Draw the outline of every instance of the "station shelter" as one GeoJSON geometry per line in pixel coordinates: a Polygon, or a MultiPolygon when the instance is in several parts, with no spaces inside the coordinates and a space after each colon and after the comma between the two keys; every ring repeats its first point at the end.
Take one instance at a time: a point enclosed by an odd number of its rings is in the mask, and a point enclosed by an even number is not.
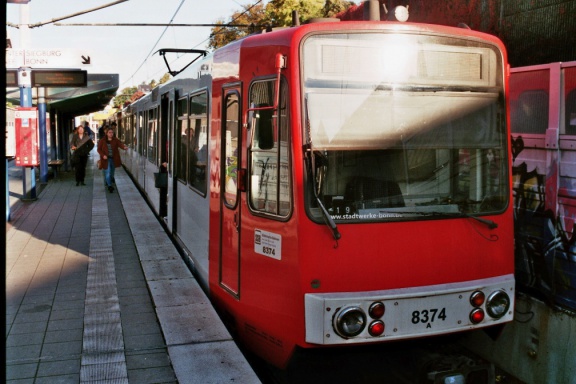
{"type": "MultiPolygon", "coordinates": [[[[63,166],[64,170],[69,170],[69,135],[75,125],[75,117],[104,110],[116,94],[119,87],[119,74],[87,74],[87,87],[61,88],[45,88],[45,97],[47,117],[47,130],[48,161],[63,160],[63,166]]],[[[20,104],[20,88],[6,88],[6,100],[16,106],[20,104]]],[[[37,94],[37,88],[32,88],[32,106],[37,106],[38,99],[37,94]]]]}

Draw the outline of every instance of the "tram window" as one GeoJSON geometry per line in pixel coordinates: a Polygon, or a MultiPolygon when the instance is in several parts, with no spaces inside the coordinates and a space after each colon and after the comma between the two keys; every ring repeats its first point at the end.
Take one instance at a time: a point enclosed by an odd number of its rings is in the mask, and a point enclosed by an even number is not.
{"type": "Polygon", "coordinates": [[[126,134],[125,119],[119,119],[118,126],[120,140],[125,143],[126,141],[126,134]]]}
{"type": "MultiPolygon", "coordinates": [[[[263,150],[272,149],[274,144],[273,131],[273,111],[274,110],[270,109],[258,111],[255,120],[254,131],[254,146],[259,148],[263,150]]],[[[258,107],[269,106],[271,105],[261,105],[258,107]]]]}
{"type": "Polygon", "coordinates": [[[137,128],[138,133],[137,142],[137,146],[138,154],[142,156],[143,154],[144,156],[143,145],[143,139],[144,123],[144,119],[143,114],[141,111],[138,115],[138,130],[137,128]]]}
{"type": "Polygon", "coordinates": [[[511,122],[512,132],[517,133],[525,133],[544,134],[548,126],[548,103],[549,99],[547,91],[526,91],[522,93],[515,104],[512,104],[511,113],[511,122]]]}
{"type": "Polygon", "coordinates": [[[131,146],[132,146],[133,140],[133,117],[134,116],[130,115],[126,117],[126,145],[131,146]]]}
{"type": "Polygon", "coordinates": [[[576,135],[576,67],[564,68],[565,96],[565,130],[566,134],[571,135],[576,135]]]}
{"type": "Polygon", "coordinates": [[[188,146],[188,111],[187,98],[183,98],[178,101],[177,106],[177,114],[178,118],[176,131],[175,134],[175,163],[176,167],[175,172],[177,179],[184,181],[186,180],[188,146]]]}
{"type": "Polygon", "coordinates": [[[126,116],[124,116],[120,119],[118,127],[119,133],[119,137],[122,142],[126,144],[127,142],[127,136],[126,138],[127,133],[127,129],[126,116]]]}
{"type": "Polygon", "coordinates": [[[156,163],[157,151],[157,126],[156,113],[156,109],[148,111],[148,149],[147,153],[148,157],[148,161],[153,162],[151,163],[156,163]]]}
{"type": "Polygon", "coordinates": [[[225,102],[225,115],[223,118],[223,128],[225,136],[222,143],[223,157],[224,161],[222,165],[225,178],[224,183],[224,200],[226,204],[231,207],[235,206],[237,201],[237,171],[239,156],[239,125],[240,121],[239,116],[240,111],[239,106],[239,96],[235,91],[226,95],[225,102]]]}
{"type": "Polygon", "coordinates": [[[135,117],[136,116],[132,115],[130,117],[130,144],[134,150],[134,146],[137,142],[135,135],[136,135],[135,122],[135,117]]]}
{"type": "Polygon", "coordinates": [[[190,144],[188,148],[188,179],[191,186],[202,194],[206,194],[207,187],[206,182],[206,173],[208,144],[207,119],[207,92],[201,94],[192,96],[190,100],[190,144]]]}
{"type": "MultiPolygon", "coordinates": [[[[252,140],[249,154],[250,178],[249,200],[251,209],[264,213],[284,217],[289,215],[291,208],[291,192],[289,154],[289,126],[287,102],[287,87],[284,80],[281,84],[278,112],[271,109],[262,109],[254,112],[251,124],[252,130],[252,140]],[[277,114],[277,122],[273,120],[277,114]]],[[[275,79],[253,82],[250,91],[250,105],[259,108],[274,106],[275,87],[277,83],[275,79]]]]}
{"type": "Polygon", "coordinates": [[[540,134],[544,134],[548,128],[549,108],[549,97],[550,73],[549,69],[513,73],[510,79],[510,88],[516,92],[511,94],[510,103],[510,113],[511,129],[513,133],[540,134]]]}

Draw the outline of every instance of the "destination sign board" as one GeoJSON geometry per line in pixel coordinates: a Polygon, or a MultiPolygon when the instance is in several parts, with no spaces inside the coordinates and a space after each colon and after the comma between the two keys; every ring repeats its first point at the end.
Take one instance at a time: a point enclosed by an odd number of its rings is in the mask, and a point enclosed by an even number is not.
{"type": "Polygon", "coordinates": [[[87,71],[79,70],[32,70],[31,83],[33,87],[87,87],[87,71]]]}
{"type": "Polygon", "coordinates": [[[6,68],[18,68],[22,67],[39,68],[53,68],[70,67],[74,68],[83,67],[91,65],[91,57],[85,52],[80,52],[79,50],[61,49],[49,49],[33,48],[31,49],[6,49],[6,68]]]}

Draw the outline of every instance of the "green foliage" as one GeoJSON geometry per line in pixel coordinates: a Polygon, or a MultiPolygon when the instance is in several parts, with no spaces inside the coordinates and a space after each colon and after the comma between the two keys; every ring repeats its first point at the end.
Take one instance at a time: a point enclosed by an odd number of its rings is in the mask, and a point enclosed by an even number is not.
{"type": "Polygon", "coordinates": [[[275,27],[284,27],[292,25],[292,11],[298,11],[299,19],[301,24],[312,18],[318,18],[333,17],[338,13],[354,5],[354,2],[345,0],[271,0],[265,7],[260,4],[243,6],[243,10],[235,12],[227,22],[221,19],[215,22],[215,23],[223,26],[213,27],[208,47],[212,49],[216,49],[256,31],[264,29],[268,26],[275,27]],[[241,24],[247,26],[253,25],[253,27],[226,27],[227,24],[236,25],[241,24]]]}
{"type": "Polygon", "coordinates": [[[171,76],[169,73],[165,73],[159,81],[159,83],[160,85],[165,83],[170,80],[171,76]]]}
{"type": "Polygon", "coordinates": [[[121,108],[123,107],[125,102],[130,100],[133,94],[137,91],[137,87],[136,86],[132,87],[128,87],[123,89],[120,94],[113,98],[113,104],[114,108],[121,108]]]}
{"type": "Polygon", "coordinates": [[[334,17],[339,13],[346,10],[356,4],[352,1],[340,0],[326,0],[323,11],[323,17],[330,17],[328,18],[334,17]]]}
{"type": "Polygon", "coordinates": [[[292,11],[298,11],[299,19],[301,23],[312,18],[323,17],[324,0],[308,0],[304,1],[296,0],[271,0],[267,5],[266,9],[274,26],[288,26],[292,24],[292,11]]]}
{"type": "Polygon", "coordinates": [[[260,4],[243,6],[244,9],[233,13],[228,22],[221,20],[214,22],[224,27],[213,27],[212,30],[208,48],[216,49],[256,31],[265,28],[262,26],[269,24],[269,19],[262,4],[260,4]],[[224,26],[227,24],[233,25],[234,26],[224,26]],[[242,27],[234,25],[243,25],[242,27]]]}

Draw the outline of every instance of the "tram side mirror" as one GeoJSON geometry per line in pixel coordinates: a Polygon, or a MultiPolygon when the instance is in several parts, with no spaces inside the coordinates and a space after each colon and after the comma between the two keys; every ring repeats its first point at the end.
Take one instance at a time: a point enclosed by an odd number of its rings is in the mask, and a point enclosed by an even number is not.
{"type": "Polygon", "coordinates": [[[254,111],[255,115],[254,123],[254,146],[258,148],[263,150],[267,150],[272,149],[274,145],[273,118],[274,111],[271,107],[270,109],[265,109],[254,111]]]}

